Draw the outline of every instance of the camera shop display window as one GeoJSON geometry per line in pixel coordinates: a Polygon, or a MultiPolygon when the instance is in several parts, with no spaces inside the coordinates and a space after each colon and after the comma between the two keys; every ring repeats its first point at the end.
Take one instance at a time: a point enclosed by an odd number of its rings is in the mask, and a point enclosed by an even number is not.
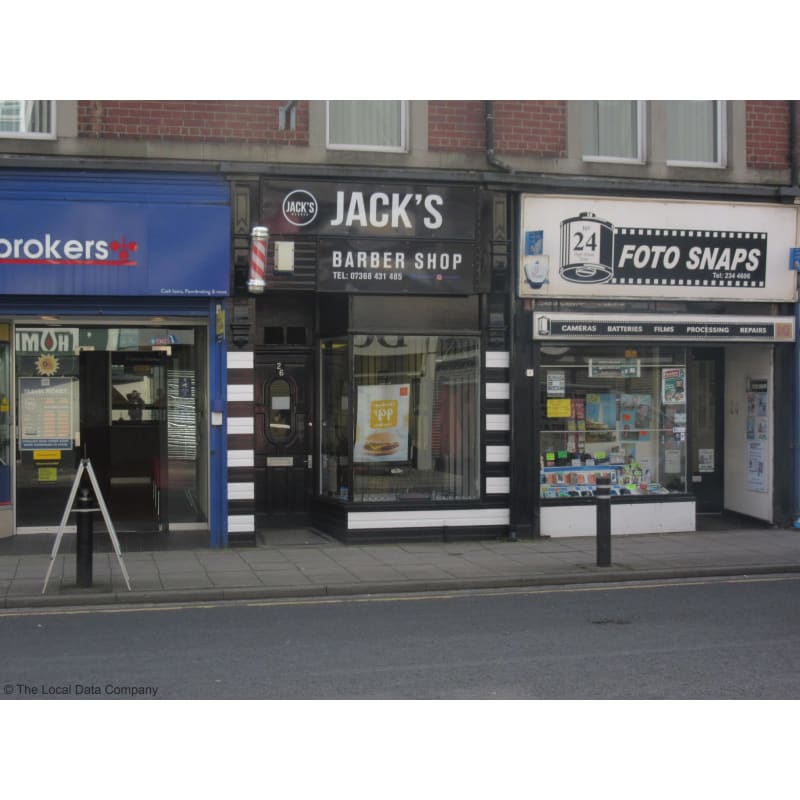
{"type": "Polygon", "coordinates": [[[597,478],[604,475],[610,478],[612,495],[654,496],[686,492],[686,357],[684,348],[654,347],[625,348],[551,344],[541,347],[540,420],[540,495],[546,499],[570,499],[593,496],[597,478]]]}

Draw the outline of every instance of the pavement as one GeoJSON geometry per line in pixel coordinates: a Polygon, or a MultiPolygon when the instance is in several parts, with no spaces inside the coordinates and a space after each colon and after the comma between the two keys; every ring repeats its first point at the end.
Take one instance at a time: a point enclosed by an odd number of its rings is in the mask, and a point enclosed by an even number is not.
{"type": "Polygon", "coordinates": [[[151,550],[128,550],[122,537],[123,557],[132,588],[126,586],[116,554],[109,548],[94,553],[92,587],[77,587],[74,542],[62,541],[45,593],[41,593],[51,560],[53,536],[37,549],[0,544],[0,609],[129,604],[144,604],[337,596],[518,587],[698,577],[754,575],[800,572],[800,529],[743,528],[727,530],[612,536],[610,566],[597,566],[597,545],[594,537],[345,545],[306,528],[260,534],[258,546],[216,550],[191,544],[151,550]]]}

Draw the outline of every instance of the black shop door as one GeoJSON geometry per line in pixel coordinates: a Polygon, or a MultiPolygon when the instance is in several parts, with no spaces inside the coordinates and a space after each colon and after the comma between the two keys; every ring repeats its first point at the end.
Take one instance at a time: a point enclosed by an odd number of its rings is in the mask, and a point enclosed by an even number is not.
{"type": "Polygon", "coordinates": [[[690,492],[695,496],[697,514],[722,514],[724,499],[723,449],[724,435],[724,352],[722,348],[697,348],[690,351],[687,381],[688,403],[688,436],[690,479],[690,492]]]}
{"type": "Polygon", "coordinates": [[[255,420],[256,513],[258,526],[277,527],[284,525],[307,524],[310,520],[310,503],[313,493],[313,355],[309,352],[284,352],[256,353],[255,420]]]}

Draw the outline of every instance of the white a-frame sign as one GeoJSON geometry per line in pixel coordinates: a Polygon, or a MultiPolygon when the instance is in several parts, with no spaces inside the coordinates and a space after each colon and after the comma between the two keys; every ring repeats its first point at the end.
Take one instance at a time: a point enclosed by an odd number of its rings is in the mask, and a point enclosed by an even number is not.
{"type": "Polygon", "coordinates": [[[89,459],[84,457],[80,462],[59,528],[57,534],[51,554],[51,560],[45,578],[42,594],[45,593],[65,529],[68,517],[73,505],[84,470],[88,475],[91,483],[110,537],[129,592],[131,589],[130,580],[124,563],[118,538],[110,517],[100,488],[89,459]]]}

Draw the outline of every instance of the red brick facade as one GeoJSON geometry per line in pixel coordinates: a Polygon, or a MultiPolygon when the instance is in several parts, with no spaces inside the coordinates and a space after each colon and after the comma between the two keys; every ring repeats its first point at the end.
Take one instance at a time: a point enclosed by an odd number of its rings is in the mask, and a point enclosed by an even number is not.
{"type": "MultiPolygon", "coordinates": [[[[308,101],[296,101],[294,130],[279,130],[279,108],[289,101],[194,101],[141,101],[85,100],[78,103],[78,135],[83,138],[309,146],[308,101]]],[[[497,154],[546,158],[562,158],[567,156],[566,102],[558,100],[522,101],[503,100],[493,102],[494,126],[494,149],[497,154]]],[[[438,101],[428,102],[428,149],[432,151],[470,154],[483,153],[486,148],[485,101],[438,101]]],[[[789,165],[789,101],[759,100],[746,102],[747,167],[758,169],[786,169],[789,165]]]]}
{"type": "Polygon", "coordinates": [[[790,163],[789,140],[789,101],[746,101],[747,166],[751,168],[787,168],[790,163]]]}
{"type": "Polygon", "coordinates": [[[78,133],[80,137],[112,139],[132,139],[166,141],[271,144],[308,145],[308,101],[298,101],[295,109],[296,119],[295,130],[279,130],[279,107],[287,105],[287,101],[122,101],[87,100],[78,102],[78,133]]]}
{"type": "MultiPolygon", "coordinates": [[[[494,129],[494,149],[496,153],[540,157],[564,157],[566,153],[566,101],[495,101],[493,105],[494,129]]],[[[428,146],[430,150],[468,153],[486,150],[485,101],[430,101],[428,105],[428,146]]]]}

